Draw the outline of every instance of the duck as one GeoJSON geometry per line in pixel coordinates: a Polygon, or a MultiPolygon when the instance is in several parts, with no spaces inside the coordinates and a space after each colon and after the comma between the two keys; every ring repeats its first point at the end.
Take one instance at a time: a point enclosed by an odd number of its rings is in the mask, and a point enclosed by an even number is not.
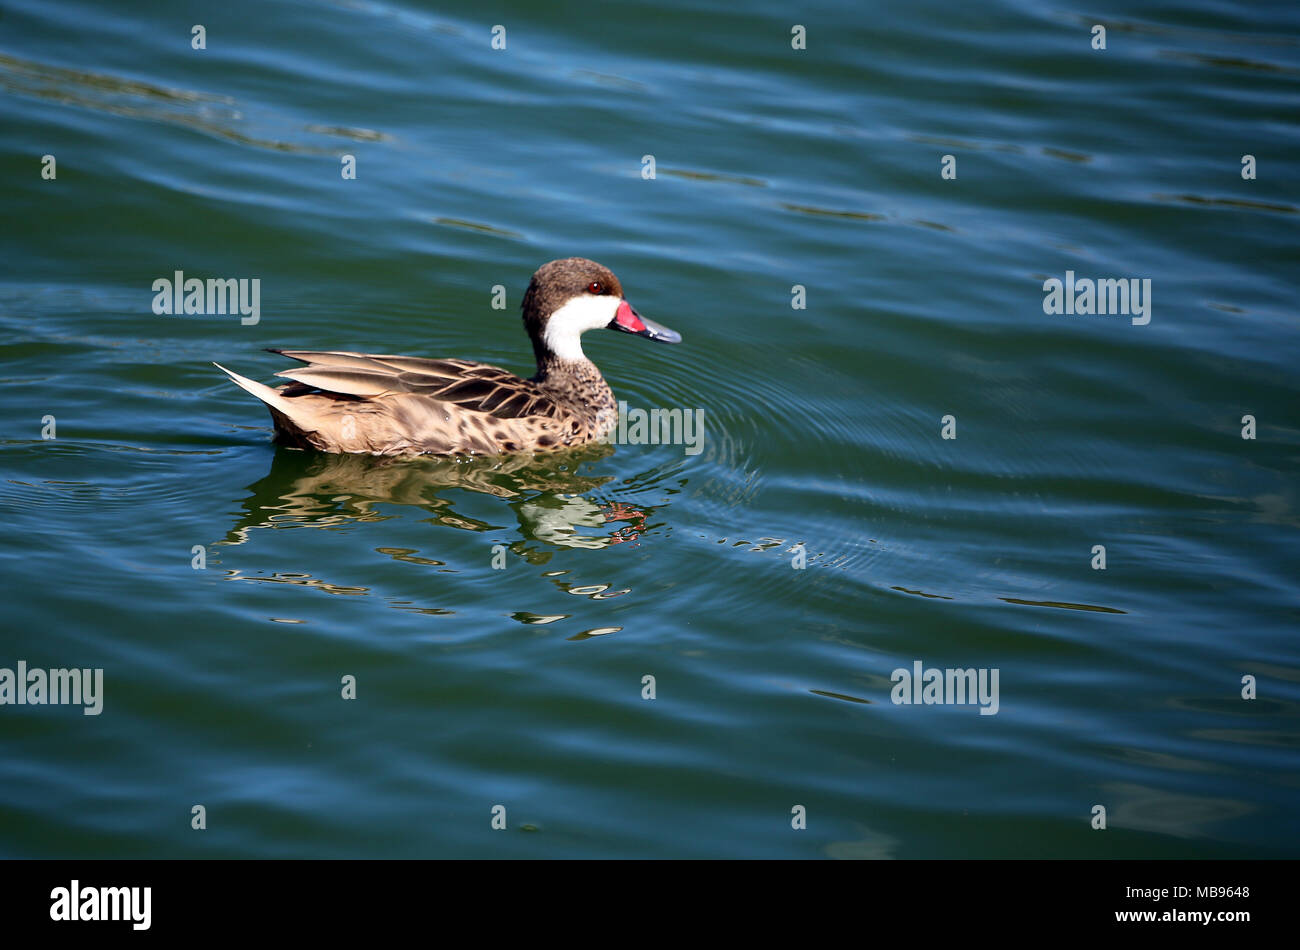
{"type": "Polygon", "coordinates": [[[499,367],[469,360],[271,348],[272,352],[304,364],[274,374],[291,382],[273,389],[213,362],[237,385],[266,405],[274,422],[276,442],[296,448],[346,454],[474,456],[556,451],[603,439],[616,427],[618,410],[614,394],[594,363],[584,355],[580,339],[587,330],[609,328],[661,343],[679,344],[682,335],[646,318],[625,299],[621,282],[609,268],[587,258],[575,257],[549,261],[535,271],[521,303],[523,322],[533,347],[537,373],[526,379],[499,367]]]}

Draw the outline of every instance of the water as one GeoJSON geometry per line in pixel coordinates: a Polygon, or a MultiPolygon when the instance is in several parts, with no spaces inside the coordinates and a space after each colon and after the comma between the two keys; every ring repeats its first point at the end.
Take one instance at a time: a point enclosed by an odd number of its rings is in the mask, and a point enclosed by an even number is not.
{"type": "Polygon", "coordinates": [[[1298,761],[1296,255],[1300,17],[1294,4],[1139,3],[1107,19],[1107,49],[1090,48],[1092,13],[1050,3],[807,6],[671,3],[443,10],[409,0],[172,6],[7,0],[0,4],[0,180],[4,190],[0,492],[4,603],[1,666],[104,668],[103,714],[56,706],[0,706],[0,853],[10,856],[1296,857],[1298,761]],[[574,253],[612,266],[638,310],[684,334],[681,347],[589,333],[586,348],[628,406],[703,409],[705,446],[617,445],[533,461],[379,463],[275,449],[264,410],[211,367],[212,359],[262,381],[285,365],[267,346],[458,356],[532,372],[517,303],[535,266],[574,253]],[[152,281],[173,274],[261,279],[261,318],[154,315],[152,281]],[[1043,313],[1044,280],[1077,276],[1151,280],[1151,320],[1043,313]],[[924,666],[999,670],[999,708],[891,703],[892,671],[924,666]],[[790,48],[793,23],[807,26],[807,50],[790,48]],[[192,24],[206,26],[206,50],[190,48],[192,24]]]}

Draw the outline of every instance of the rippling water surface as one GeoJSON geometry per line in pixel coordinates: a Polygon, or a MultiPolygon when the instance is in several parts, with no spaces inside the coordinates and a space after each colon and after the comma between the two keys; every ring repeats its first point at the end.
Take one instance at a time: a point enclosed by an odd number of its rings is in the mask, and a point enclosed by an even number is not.
{"type": "Polygon", "coordinates": [[[8,856],[1123,857],[1297,856],[1300,718],[1297,606],[1297,210],[1300,205],[1300,19],[1293,4],[1135,3],[1110,13],[1048,2],[759,5],[689,2],[439,8],[410,0],[156,5],[0,0],[0,353],[1,666],[103,668],[103,714],[56,706],[0,706],[0,853],[8,856]],[[638,309],[686,337],[671,349],[619,334],[589,334],[587,350],[629,406],[702,409],[706,438],[697,456],[673,445],[610,445],[536,459],[392,461],[275,449],[264,410],[211,367],[213,359],[263,381],[285,365],[266,346],[459,356],[531,372],[517,301],[534,267],[576,253],[612,266],[638,309]],[[152,281],[174,273],[261,280],[261,317],[154,315],[152,281]],[[1044,280],[1076,276],[1151,280],[1151,320],[1044,313],[1044,280]],[[999,708],[892,703],[892,671],[922,666],[998,670],[999,708]],[[807,27],[807,50],[791,49],[793,24],[807,27]],[[208,829],[191,829],[193,805],[206,806],[208,829]]]}

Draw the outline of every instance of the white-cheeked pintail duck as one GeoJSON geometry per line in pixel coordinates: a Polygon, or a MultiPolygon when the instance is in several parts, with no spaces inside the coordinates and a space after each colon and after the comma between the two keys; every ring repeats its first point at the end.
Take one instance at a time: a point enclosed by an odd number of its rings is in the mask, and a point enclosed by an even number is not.
{"type": "Polygon", "coordinates": [[[473,455],[555,450],[601,439],[617,425],[617,403],[599,370],[582,352],[581,335],[592,328],[616,329],[666,343],[680,343],[681,335],[640,316],[625,299],[619,279],[606,267],[581,257],[550,261],[535,272],[522,302],[523,321],[533,345],[538,371],[528,380],[497,367],[471,361],[327,351],[270,350],[305,364],[275,374],[293,381],[275,389],[216,365],[238,385],[267,404],[275,424],[277,440],[288,445],[337,453],[473,455]]]}

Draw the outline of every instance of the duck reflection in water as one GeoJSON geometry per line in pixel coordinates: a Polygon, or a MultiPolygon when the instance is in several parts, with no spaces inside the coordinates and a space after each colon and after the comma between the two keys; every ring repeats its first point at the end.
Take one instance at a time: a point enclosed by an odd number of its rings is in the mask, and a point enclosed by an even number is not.
{"type": "Polygon", "coordinates": [[[653,507],[601,498],[599,492],[613,477],[582,474],[577,470],[612,455],[613,445],[595,443],[562,453],[473,459],[434,457],[399,458],[329,454],[277,448],[269,474],[248,487],[253,494],[241,502],[243,514],[220,543],[236,545],[248,542],[253,529],[306,526],[325,527],[386,520],[395,516],[382,510],[381,505],[417,506],[432,515],[433,524],[486,533],[501,527],[454,511],[454,488],[500,497],[516,515],[521,537],[509,547],[532,563],[545,563],[551,552],[528,545],[531,541],[558,548],[599,548],[639,540],[653,507]]]}

